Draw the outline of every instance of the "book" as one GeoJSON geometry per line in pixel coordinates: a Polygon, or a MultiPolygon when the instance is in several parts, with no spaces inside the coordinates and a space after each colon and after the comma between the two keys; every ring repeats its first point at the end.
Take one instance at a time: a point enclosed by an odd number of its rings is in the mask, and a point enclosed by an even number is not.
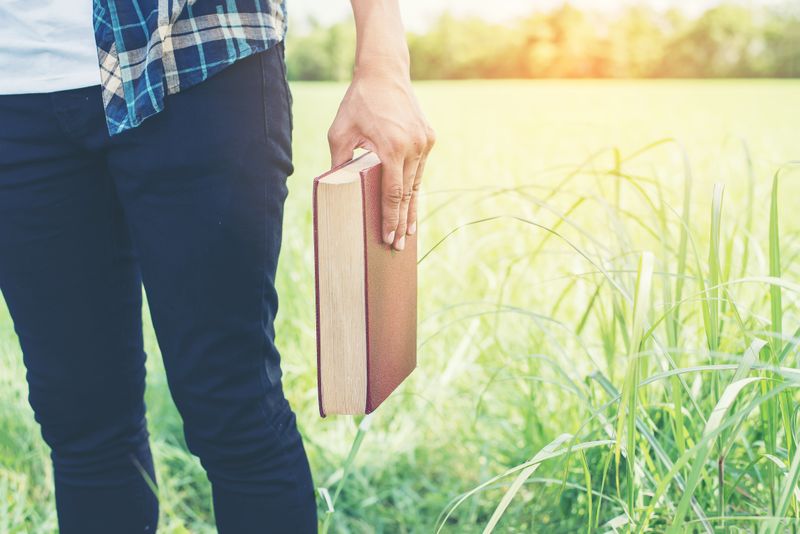
{"type": "Polygon", "coordinates": [[[405,248],[399,252],[382,240],[381,165],[376,153],[367,152],[315,178],[313,182],[312,209],[314,250],[318,397],[320,415],[335,414],[366,414],[374,411],[416,367],[417,325],[417,233],[406,237],[405,248]]]}

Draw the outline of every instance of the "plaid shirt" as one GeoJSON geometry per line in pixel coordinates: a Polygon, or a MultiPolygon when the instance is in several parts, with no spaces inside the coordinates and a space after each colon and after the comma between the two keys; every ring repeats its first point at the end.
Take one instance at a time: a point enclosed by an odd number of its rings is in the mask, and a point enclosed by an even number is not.
{"type": "Polygon", "coordinates": [[[285,0],[94,0],[94,27],[99,60],[105,115],[110,136],[137,126],[144,120],[163,109],[165,96],[196,85],[241,58],[266,49],[282,40],[287,28],[285,0]]]}

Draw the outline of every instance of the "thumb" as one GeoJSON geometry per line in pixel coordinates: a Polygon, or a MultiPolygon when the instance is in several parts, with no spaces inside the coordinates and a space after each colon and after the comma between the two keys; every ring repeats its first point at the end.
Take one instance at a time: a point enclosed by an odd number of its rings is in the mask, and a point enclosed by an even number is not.
{"type": "Polygon", "coordinates": [[[329,134],[328,139],[330,150],[332,168],[347,162],[352,159],[354,151],[354,144],[346,138],[342,136],[332,135],[329,134]]]}

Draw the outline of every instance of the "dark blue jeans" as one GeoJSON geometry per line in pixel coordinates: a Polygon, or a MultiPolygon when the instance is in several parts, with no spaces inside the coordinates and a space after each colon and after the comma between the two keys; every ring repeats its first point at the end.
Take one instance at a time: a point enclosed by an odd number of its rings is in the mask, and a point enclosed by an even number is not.
{"type": "Polygon", "coordinates": [[[198,456],[211,482],[217,525],[221,533],[316,533],[316,507],[309,465],[294,414],[283,394],[279,353],[275,346],[273,322],[279,307],[275,284],[288,175],[292,174],[290,93],[286,81],[282,44],[235,63],[207,81],[167,98],[165,109],[136,128],[110,138],[106,130],[100,86],[50,93],[0,96],[0,285],[22,347],[33,411],[52,453],[59,524],[62,534],[153,533],[157,526],[158,502],[146,479],[155,481],[143,400],[145,377],[141,305],[144,286],[173,398],[183,419],[187,447],[198,456]]]}

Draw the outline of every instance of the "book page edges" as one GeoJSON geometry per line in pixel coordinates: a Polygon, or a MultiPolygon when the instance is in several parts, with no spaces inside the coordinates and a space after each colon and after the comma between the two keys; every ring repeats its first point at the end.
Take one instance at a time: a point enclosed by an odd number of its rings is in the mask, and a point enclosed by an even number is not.
{"type": "Polygon", "coordinates": [[[315,178],[315,181],[333,185],[344,184],[358,181],[365,172],[380,164],[377,154],[369,151],[351,160],[333,168],[325,173],[315,178]]]}
{"type": "Polygon", "coordinates": [[[366,396],[366,342],[359,332],[366,327],[365,308],[353,315],[349,311],[362,306],[365,299],[365,284],[363,240],[355,234],[364,232],[363,217],[353,218],[348,215],[364,207],[361,184],[352,181],[330,184],[315,178],[314,189],[315,287],[316,295],[318,400],[321,415],[363,413],[363,400],[366,396]],[[330,258],[337,255],[342,263],[328,269],[330,258]],[[348,310],[348,315],[339,315],[337,305],[348,310]],[[343,321],[350,318],[358,324],[343,321]]]}

